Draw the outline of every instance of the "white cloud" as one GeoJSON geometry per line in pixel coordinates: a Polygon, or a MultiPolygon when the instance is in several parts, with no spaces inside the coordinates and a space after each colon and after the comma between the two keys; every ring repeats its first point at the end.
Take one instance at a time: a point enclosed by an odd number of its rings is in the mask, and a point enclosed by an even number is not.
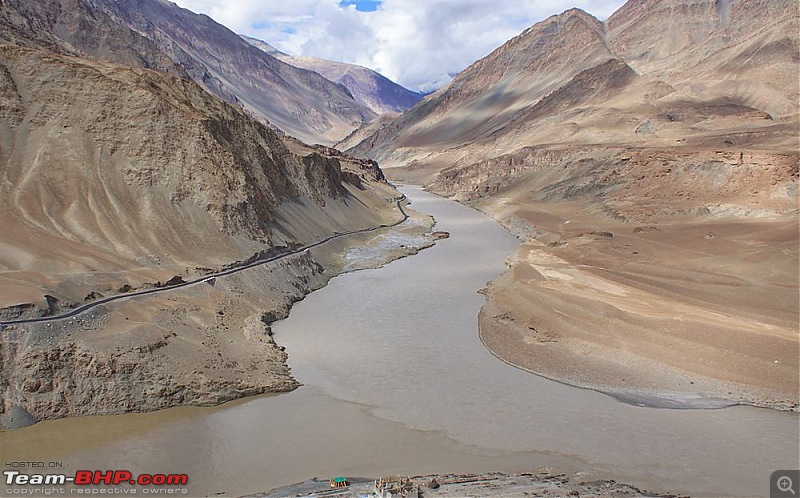
{"type": "Polygon", "coordinates": [[[534,23],[573,7],[581,8],[602,20],[622,5],[625,0],[383,0],[375,12],[358,11],[355,5],[341,6],[338,0],[177,0],[177,4],[196,12],[204,13],[236,32],[259,38],[292,55],[312,56],[368,66],[412,90],[432,90],[448,82],[452,76],[534,23]]]}

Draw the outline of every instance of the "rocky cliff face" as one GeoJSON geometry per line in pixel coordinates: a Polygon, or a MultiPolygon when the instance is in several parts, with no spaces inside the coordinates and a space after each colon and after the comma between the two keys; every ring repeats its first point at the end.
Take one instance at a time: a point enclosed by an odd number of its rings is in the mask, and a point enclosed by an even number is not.
{"type": "Polygon", "coordinates": [[[286,64],[253,47],[235,34],[206,16],[194,14],[171,3],[157,0],[132,0],[121,2],[106,0],[51,0],[33,5],[27,2],[10,0],[2,5],[0,16],[6,40],[39,46],[66,53],[104,59],[131,66],[150,68],[190,78],[210,92],[251,112],[253,116],[307,142],[334,143],[375,114],[368,108],[356,102],[344,87],[329,81],[315,73],[286,64]]]}
{"type": "Polygon", "coordinates": [[[198,208],[222,236],[243,235],[253,240],[267,241],[275,210],[283,201],[299,197],[336,198],[343,194],[339,164],[303,158],[289,152],[277,134],[232,107],[212,97],[191,82],[149,71],[46,54],[39,51],[5,46],[2,52],[2,72],[8,105],[4,150],[4,197],[16,201],[9,207],[23,212],[46,231],[58,233],[83,243],[114,239],[110,234],[117,229],[119,239],[147,231],[147,224],[178,230],[183,220],[169,220],[170,210],[152,209],[159,205],[198,208]],[[116,199],[121,186],[138,191],[135,197],[116,199]]]}
{"type": "Polygon", "coordinates": [[[397,84],[373,70],[360,66],[310,57],[293,57],[279,51],[265,42],[246,36],[242,37],[254,46],[279,59],[291,65],[313,71],[334,82],[340,84],[346,88],[356,101],[368,107],[377,114],[394,113],[400,113],[412,107],[422,99],[423,95],[409,90],[397,84]]]}
{"type": "Polygon", "coordinates": [[[0,40],[31,47],[41,47],[51,51],[76,55],[84,54],[96,58],[112,60],[124,65],[148,68],[181,77],[188,77],[186,69],[163,52],[156,43],[143,35],[118,24],[106,14],[81,0],[45,0],[37,2],[28,2],[21,0],[6,0],[0,6],[0,40]]]}

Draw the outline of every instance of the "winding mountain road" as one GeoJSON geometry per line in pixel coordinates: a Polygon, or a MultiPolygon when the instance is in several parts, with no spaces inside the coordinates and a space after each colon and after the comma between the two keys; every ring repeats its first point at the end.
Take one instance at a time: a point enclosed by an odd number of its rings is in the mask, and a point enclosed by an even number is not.
{"type": "Polygon", "coordinates": [[[296,248],[280,254],[262,259],[246,262],[221,271],[202,276],[195,279],[167,286],[135,291],[102,298],[80,306],[58,315],[24,319],[0,321],[0,330],[7,326],[50,322],[72,318],[99,306],[122,300],[171,291],[210,281],[216,278],[234,274],[258,266],[280,260],[286,257],[300,253],[321,245],[338,238],[360,233],[364,233],[397,226],[405,222],[409,217],[402,204],[407,196],[403,195],[394,201],[404,217],[395,223],[344,232],[337,232],[314,243],[296,248]]]}

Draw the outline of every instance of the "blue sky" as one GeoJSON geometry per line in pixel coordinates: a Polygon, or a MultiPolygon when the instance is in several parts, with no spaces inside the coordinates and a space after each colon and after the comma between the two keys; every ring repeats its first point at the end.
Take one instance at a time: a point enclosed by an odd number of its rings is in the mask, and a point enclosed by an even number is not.
{"type": "Polygon", "coordinates": [[[621,6],[626,0],[235,0],[174,0],[179,5],[199,13],[204,13],[236,32],[261,39],[290,55],[317,57],[362,65],[373,69],[408,88],[418,91],[431,91],[448,83],[454,75],[536,22],[575,6],[603,20],[621,6]]]}
{"type": "Polygon", "coordinates": [[[378,8],[381,3],[381,0],[341,0],[339,3],[340,6],[346,7],[350,5],[355,5],[356,10],[362,12],[375,12],[378,8]]]}

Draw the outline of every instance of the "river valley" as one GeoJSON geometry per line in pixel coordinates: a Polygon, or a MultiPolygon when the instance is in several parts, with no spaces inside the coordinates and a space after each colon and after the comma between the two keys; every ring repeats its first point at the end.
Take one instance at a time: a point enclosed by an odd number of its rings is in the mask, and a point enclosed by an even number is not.
{"type": "Polygon", "coordinates": [[[649,408],[627,404],[600,393],[559,384],[509,366],[493,356],[478,339],[476,317],[485,299],[477,292],[506,269],[503,261],[519,244],[503,227],[479,212],[408,185],[400,188],[412,200],[411,208],[436,217],[436,229],[450,232],[450,237],[415,255],[376,269],[343,274],[295,305],[288,319],[272,324],[276,342],[286,347],[293,375],[304,385],[292,393],[241,400],[215,408],[177,408],[154,413],[47,421],[22,430],[0,433],[0,455],[3,461],[61,461],[71,469],[125,469],[135,472],[180,472],[189,474],[191,495],[255,493],[315,476],[343,475],[373,477],[382,474],[424,474],[440,472],[535,472],[541,468],[629,482],[646,490],[705,496],[749,496],[769,494],[769,475],[776,469],[798,468],[798,414],[741,406],[710,410],[649,408]]]}

